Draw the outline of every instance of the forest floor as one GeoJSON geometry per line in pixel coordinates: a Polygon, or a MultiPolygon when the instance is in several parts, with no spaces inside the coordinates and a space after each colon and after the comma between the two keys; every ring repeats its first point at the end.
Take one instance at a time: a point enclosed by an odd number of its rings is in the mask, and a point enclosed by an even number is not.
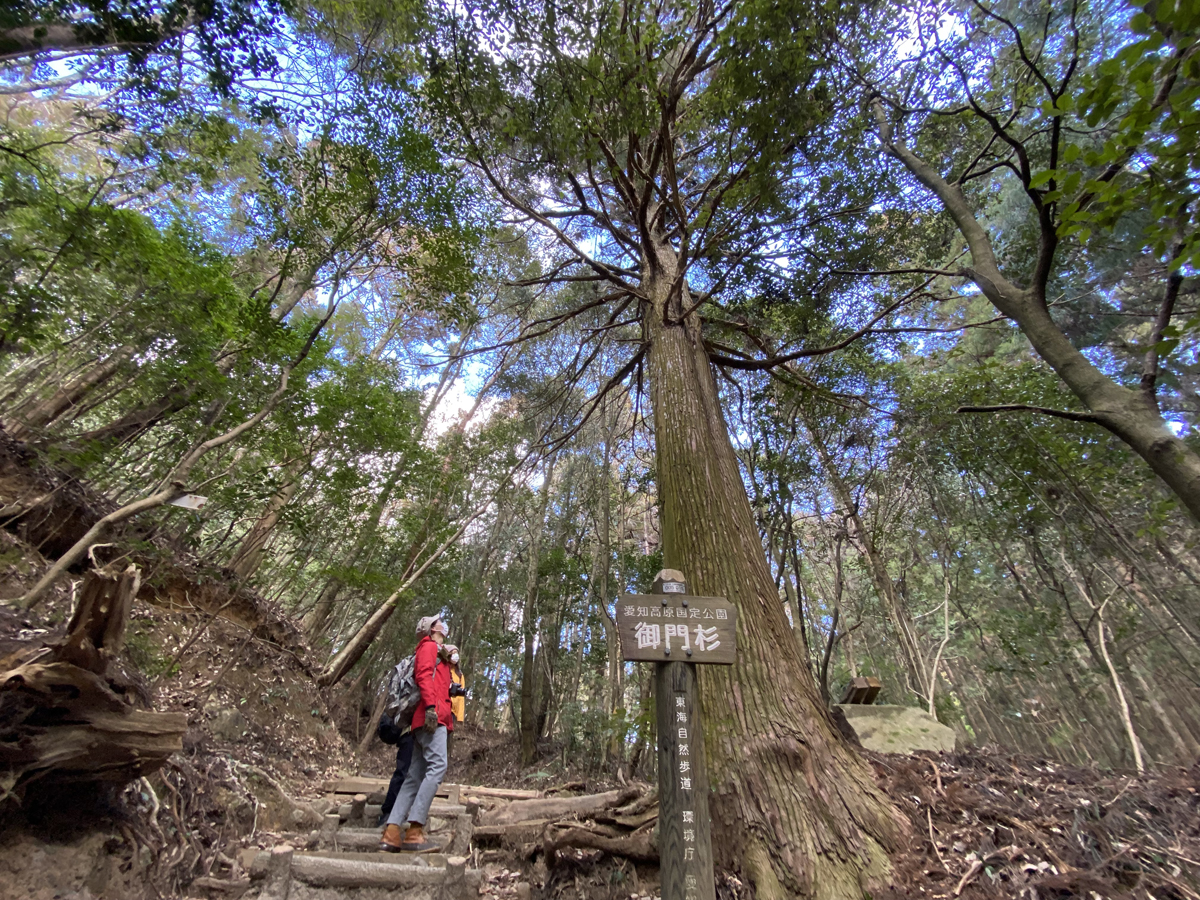
{"type": "MultiPolygon", "coordinates": [[[[0,900],[79,900],[208,896],[205,878],[240,875],[246,851],[301,837],[317,826],[328,805],[322,783],[341,774],[390,774],[391,749],[375,743],[364,761],[353,758],[362,712],[340,706],[337,699],[353,692],[316,690],[306,660],[256,630],[207,611],[136,603],[125,650],[155,708],[186,713],[189,725],[183,750],[160,771],[117,792],[28,791],[24,810],[0,814],[0,900]]],[[[1077,768],[986,748],[949,755],[868,755],[881,784],[912,823],[911,840],[894,855],[894,879],[882,898],[1144,898],[1148,900],[1200,900],[1200,769],[1165,769],[1144,775],[1077,768]]],[[[653,900],[659,894],[656,868],[585,850],[566,851],[551,871],[542,860],[493,849],[475,856],[484,873],[481,895],[496,900],[530,896],[535,900],[653,900]]],[[[575,770],[558,752],[533,769],[521,769],[515,736],[468,726],[455,739],[448,782],[598,793],[615,785],[609,777],[575,770]]],[[[51,639],[63,629],[71,604],[70,590],[64,588],[28,616],[0,605],[0,655],[17,642],[51,639]]],[[[0,596],[14,597],[45,565],[35,550],[0,530],[0,596]]],[[[732,873],[718,873],[719,900],[748,900],[753,893],[732,873]]]]}

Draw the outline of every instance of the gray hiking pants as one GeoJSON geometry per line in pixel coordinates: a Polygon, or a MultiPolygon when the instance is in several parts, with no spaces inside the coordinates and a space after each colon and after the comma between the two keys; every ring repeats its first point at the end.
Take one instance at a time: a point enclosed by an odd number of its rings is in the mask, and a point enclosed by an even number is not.
{"type": "Polygon", "coordinates": [[[448,730],[440,724],[436,731],[431,733],[422,728],[415,729],[413,754],[407,775],[400,789],[387,820],[388,824],[402,825],[405,821],[424,826],[436,792],[446,773],[448,764],[447,747],[448,730]]]}

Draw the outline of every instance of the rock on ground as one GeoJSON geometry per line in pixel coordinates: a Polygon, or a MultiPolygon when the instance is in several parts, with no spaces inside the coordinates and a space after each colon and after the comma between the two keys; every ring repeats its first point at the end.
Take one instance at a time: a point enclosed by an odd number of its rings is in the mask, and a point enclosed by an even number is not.
{"type": "Polygon", "coordinates": [[[955,750],[955,732],[919,708],[893,705],[862,705],[846,704],[839,707],[864,748],[871,751],[889,753],[910,753],[921,750],[951,752],[955,750]]]}

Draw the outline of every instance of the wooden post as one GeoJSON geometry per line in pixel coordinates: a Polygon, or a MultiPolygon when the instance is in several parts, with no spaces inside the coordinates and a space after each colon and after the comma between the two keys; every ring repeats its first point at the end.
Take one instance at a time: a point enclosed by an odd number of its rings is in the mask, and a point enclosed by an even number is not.
{"type": "MultiPolygon", "coordinates": [[[[696,686],[696,664],[689,662],[656,662],[655,682],[656,716],[658,741],[660,882],[662,900],[715,900],[715,890],[708,804],[708,778],[704,759],[702,718],[696,686]]],[[[656,577],[652,593],[665,596],[687,594],[684,576],[676,570],[664,569],[656,577]]]]}

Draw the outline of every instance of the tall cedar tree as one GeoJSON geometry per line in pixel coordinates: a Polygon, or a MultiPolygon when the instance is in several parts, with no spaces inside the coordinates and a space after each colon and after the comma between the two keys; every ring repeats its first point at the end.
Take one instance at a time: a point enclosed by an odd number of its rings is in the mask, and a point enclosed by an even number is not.
{"type": "Polygon", "coordinates": [[[800,170],[798,149],[825,111],[817,68],[819,29],[833,27],[820,9],[800,3],[534,3],[444,10],[431,56],[430,89],[463,154],[519,220],[547,238],[544,273],[526,283],[572,299],[568,308],[525,324],[524,336],[540,335],[578,317],[590,325],[565,381],[581,384],[593,360],[619,358],[595,402],[633,375],[648,382],[656,443],[656,467],[665,565],[684,571],[695,594],[726,596],[739,606],[738,663],[732,667],[702,667],[700,685],[714,794],[711,803],[717,863],[747,873],[762,900],[788,897],[847,898],[877,887],[888,870],[886,853],[904,829],[863,760],[840,738],[794,640],[768,566],[722,411],[714,365],[735,367],[747,357],[720,356],[714,346],[736,322],[721,298],[728,283],[756,265],[769,269],[762,247],[798,247],[815,183],[800,170]]]}

